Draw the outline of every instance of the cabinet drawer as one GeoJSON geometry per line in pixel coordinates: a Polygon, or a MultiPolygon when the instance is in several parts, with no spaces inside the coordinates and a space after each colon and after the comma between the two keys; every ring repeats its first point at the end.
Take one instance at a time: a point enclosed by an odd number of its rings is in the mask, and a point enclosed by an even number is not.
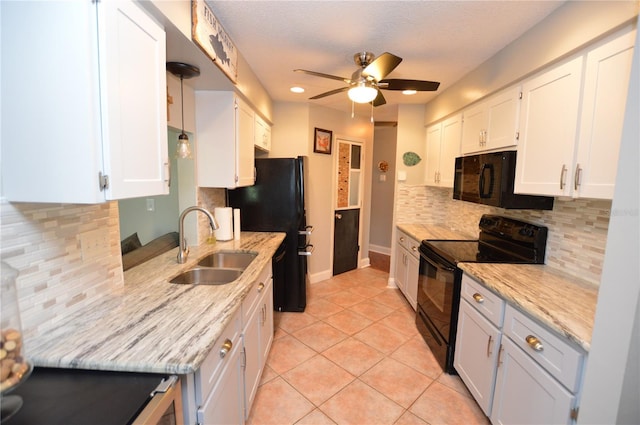
{"type": "Polygon", "coordinates": [[[585,354],[570,345],[567,341],[556,335],[509,305],[506,309],[505,316],[504,333],[517,345],[568,389],[574,393],[578,388],[585,354]],[[541,345],[536,346],[537,342],[541,345]]]}
{"type": "Polygon", "coordinates": [[[243,301],[242,306],[242,323],[246,325],[248,322],[249,318],[257,307],[258,302],[261,296],[269,284],[271,273],[271,268],[270,263],[263,270],[258,277],[252,284],[251,289],[243,301]]]}
{"type": "Polygon", "coordinates": [[[397,238],[397,243],[408,251],[415,258],[419,258],[419,250],[420,242],[411,237],[404,232],[398,229],[397,238]]]}
{"type": "Polygon", "coordinates": [[[201,406],[216,382],[222,370],[228,361],[230,355],[221,356],[221,351],[226,341],[231,341],[232,346],[229,352],[235,347],[241,345],[240,337],[241,329],[241,309],[238,309],[225,329],[217,340],[211,351],[198,370],[195,375],[196,395],[196,402],[201,406]]]}
{"type": "Polygon", "coordinates": [[[461,299],[464,299],[497,327],[502,327],[506,302],[505,301],[485,287],[464,273],[462,279],[461,299]]]}
{"type": "Polygon", "coordinates": [[[410,238],[407,234],[399,230],[398,231],[396,236],[396,240],[398,244],[406,249],[408,249],[408,242],[410,238]]]}

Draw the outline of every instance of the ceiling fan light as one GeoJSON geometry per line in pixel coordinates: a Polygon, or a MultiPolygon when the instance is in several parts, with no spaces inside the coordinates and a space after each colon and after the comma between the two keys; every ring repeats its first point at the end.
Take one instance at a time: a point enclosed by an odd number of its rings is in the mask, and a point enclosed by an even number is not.
{"type": "Polygon", "coordinates": [[[412,89],[402,90],[402,94],[407,95],[415,95],[417,92],[417,90],[412,89]]]}
{"type": "Polygon", "coordinates": [[[349,99],[356,103],[368,103],[373,101],[377,96],[378,92],[376,88],[365,84],[361,83],[356,86],[349,89],[348,94],[349,99]]]}
{"type": "Polygon", "coordinates": [[[305,91],[305,89],[301,87],[297,86],[294,86],[290,88],[290,91],[294,93],[304,93],[305,91]]]}

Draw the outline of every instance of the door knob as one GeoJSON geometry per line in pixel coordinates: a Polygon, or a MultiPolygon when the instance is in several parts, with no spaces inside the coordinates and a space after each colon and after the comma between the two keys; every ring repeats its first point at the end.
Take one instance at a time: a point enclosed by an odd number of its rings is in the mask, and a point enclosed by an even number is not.
{"type": "Polygon", "coordinates": [[[342,215],[340,213],[336,213],[335,216],[335,218],[339,220],[342,219],[342,215]]]}

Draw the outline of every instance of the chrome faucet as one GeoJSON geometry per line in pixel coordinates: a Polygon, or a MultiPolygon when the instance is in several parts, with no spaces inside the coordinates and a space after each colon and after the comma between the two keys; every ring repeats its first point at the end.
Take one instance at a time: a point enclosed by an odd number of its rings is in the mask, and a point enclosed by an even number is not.
{"type": "Polygon", "coordinates": [[[219,226],[215,218],[209,211],[204,208],[196,206],[192,206],[187,208],[180,214],[179,221],[179,249],[177,257],[177,261],[179,264],[183,264],[186,262],[189,252],[186,239],[184,237],[184,220],[187,214],[192,211],[201,211],[208,217],[210,224],[212,230],[217,230],[219,226]]]}

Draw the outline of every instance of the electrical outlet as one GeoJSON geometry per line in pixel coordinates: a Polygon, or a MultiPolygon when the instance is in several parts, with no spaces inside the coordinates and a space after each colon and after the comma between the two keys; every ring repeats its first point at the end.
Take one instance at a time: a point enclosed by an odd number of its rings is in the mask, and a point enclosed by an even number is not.
{"type": "Polygon", "coordinates": [[[82,260],[85,261],[96,258],[107,256],[110,254],[109,249],[109,233],[108,229],[95,229],[97,230],[90,231],[80,234],[80,240],[82,260]]]}
{"type": "Polygon", "coordinates": [[[146,209],[148,212],[152,212],[155,211],[155,200],[151,198],[147,198],[149,199],[146,199],[146,209]]]}

